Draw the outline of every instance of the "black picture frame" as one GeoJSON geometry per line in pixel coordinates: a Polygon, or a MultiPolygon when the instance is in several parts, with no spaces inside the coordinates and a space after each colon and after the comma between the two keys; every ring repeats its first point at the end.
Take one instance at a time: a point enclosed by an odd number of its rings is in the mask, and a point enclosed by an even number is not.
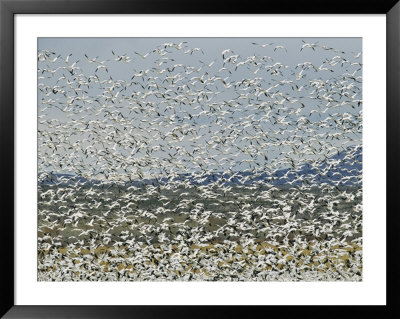
{"type": "MultiPolygon", "coordinates": [[[[176,0],[140,0],[134,1],[122,0],[0,0],[0,26],[1,30],[0,71],[0,107],[1,179],[3,187],[1,194],[1,219],[3,227],[0,233],[2,244],[0,270],[1,301],[0,314],[6,318],[139,318],[182,317],[186,318],[215,316],[224,317],[233,314],[244,318],[256,315],[255,311],[260,311],[265,316],[289,316],[304,317],[319,313],[327,317],[354,317],[370,315],[376,318],[390,318],[399,316],[396,293],[399,280],[395,273],[395,266],[394,262],[398,239],[395,235],[398,218],[397,206],[395,200],[397,188],[399,153],[398,141],[400,112],[399,66],[400,46],[400,4],[395,0],[382,1],[340,0],[326,2],[318,0],[296,1],[254,1],[235,5],[229,2],[204,0],[200,2],[195,2],[176,0]],[[15,305],[14,270],[14,176],[15,172],[14,139],[14,18],[15,14],[123,14],[280,14],[385,14],[387,19],[386,39],[387,43],[387,106],[386,156],[387,196],[386,208],[387,228],[387,306],[313,306],[268,306],[162,306],[27,306],[15,305]]],[[[376,106],[378,112],[382,106],[376,106]]]]}

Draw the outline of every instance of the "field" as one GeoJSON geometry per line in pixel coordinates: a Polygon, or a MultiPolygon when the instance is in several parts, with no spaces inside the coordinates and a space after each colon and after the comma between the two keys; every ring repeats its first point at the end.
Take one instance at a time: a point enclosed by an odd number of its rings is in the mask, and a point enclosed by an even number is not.
{"type": "Polygon", "coordinates": [[[38,191],[38,281],[79,280],[100,281],[115,280],[127,281],[142,280],[202,280],[249,281],[282,280],[288,281],[343,280],[358,281],[362,279],[362,192],[360,187],[283,187],[247,186],[211,187],[121,186],[112,184],[99,186],[68,186],[40,185],[38,191]]]}

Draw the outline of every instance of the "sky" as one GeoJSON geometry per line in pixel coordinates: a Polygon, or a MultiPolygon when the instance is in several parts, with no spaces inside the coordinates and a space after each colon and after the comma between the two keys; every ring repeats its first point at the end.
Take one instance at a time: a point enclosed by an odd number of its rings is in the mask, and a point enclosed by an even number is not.
{"type": "Polygon", "coordinates": [[[116,178],[129,174],[134,177],[160,175],[173,172],[197,171],[201,166],[211,170],[277,169],[290,166],[292,160],[299,165],[304,162],[319,160],[351,145],[361,145],[361,129],[347,129],[345,133],[335,131],[350,117],[349,125],[362,125],[362,93],[362,38],[38,38],[38,107],[39,171],[65,172],[98,177],[105,173],[116,173],[116,178]],[[304,139],[311,145],[324,144],[318,154],[310,153],[304,139]],[[332,89],[348,94],[329,102],[329,93],[332,89]],[[306,131],[303,121],[313,122],[312,130],[306,131]],[[301,154],[290,152],[298,147],[305,150],[301,154]],[[178,103],[184,97],[187,101],[197,98],[193,103],[178,103]],[[315,48],[301,47],[306,43],[315,43],[315,48]],[[159,92],[173,96],[175,100],[162,97],[159,92]],[[319,70],[304,67],[306,62],[319,70]],[[73,63],[79,68],[69,72],[73,63]],[[117,60],[123,55],[129,62],[117,60]],[[107,67],[98,69],[100,61],[107,67]],[[332,87],[340,82],[341,89],[332,87]],[[231,61],[223,60],[232,55],[231,61]],[[333,137],[326,134],[338,134],[333,137]],[[331,66],[327,61],[334,61],[331,66]]]}

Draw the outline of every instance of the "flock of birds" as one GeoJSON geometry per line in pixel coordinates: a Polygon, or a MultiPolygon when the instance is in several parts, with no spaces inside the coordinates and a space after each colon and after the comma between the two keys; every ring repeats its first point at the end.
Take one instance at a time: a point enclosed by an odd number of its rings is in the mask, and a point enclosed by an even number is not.
{"type": "Polygon", "coordinates": [[[111,48],[108,59],[84,53],[79,57],[44,49],[38,51],[38,280],[103,280],[229,280],[246,281],[283,280],[287,281],[362,280],[362,180],[361,160],[362,112],[362,65],[360,52],[348,52],[319,44],[298,40],[297,56],[306,52],[316,62],[284,63],[277,60],[292,52],[278,43],[248,42],[257,54],[241,55],[240,48],[224,49],[216,55],[208,53],[208,49],[190,46],[186,41],[161,43],[148,52],[140,53],[134,50],[128,54],[111,48]]]}

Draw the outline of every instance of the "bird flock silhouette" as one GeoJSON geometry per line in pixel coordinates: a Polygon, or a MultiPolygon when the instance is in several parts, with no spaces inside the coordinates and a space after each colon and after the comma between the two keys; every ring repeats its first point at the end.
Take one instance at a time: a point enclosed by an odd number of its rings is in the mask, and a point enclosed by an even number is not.
{"type": "Polygon", "coordinates": [[[361,281],[362,274],[362,52],[351,52],[314,42],[297,39],[296,54],[313,54],[313,60],[292,64],[281,62],[294,48],[281,45],[278,38],[266,43],[249,39],[247,46],[256,52],[252,55],[240,55],[240,48],[226,48],[216,55],[208,53],[208,48],[193,47],[189,40],[166,42],[161,40],[150,52],[119,52],[117,48],[110,48],[108,56],[92,56],[88,53],[62,55],[53,48],[38,50],[38,281],[168,281],[172,280],[223,281],[361,281]]]}

